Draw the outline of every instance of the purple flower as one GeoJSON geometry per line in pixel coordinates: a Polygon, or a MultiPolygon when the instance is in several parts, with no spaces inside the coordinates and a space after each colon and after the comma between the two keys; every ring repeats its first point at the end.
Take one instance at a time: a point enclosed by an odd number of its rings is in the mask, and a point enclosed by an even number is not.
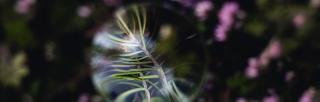
{"type": "Polygon", "coordinates": [[[219,12],[218,16],[220,21],[220,24],[224,24],[230,26],[233,22],[233,16],[237,10],[238,8],[238,4],[234,2],[228,2],[224,4],[222,8],[219,12]]]}
{"type": "Polygon", "coordinates": [[[259,63],[258,59],[254,58],[250,58],[248,62],[249,66],[252,67],[258,68],[259,66],[259,65],[258,61],[259,63]]]}
{"type": "Polygon", "coordinates": [[[259,72],[257,68],[249,67],[247,69],[246,67],[246,72],[245,73],[248,78],[253,79],[251,78],[256,78],[258,76],[259,72]]]}
{"type": "Polygon", "coordinates": [[[219,25],[218,26],[215,31],[215,36],[216,40],[220,42],[225,41],[227,35],[225,34],[227,29],[229,29],[225,27],[227,26],[219,25]]]}
{"type": "Polygon", "coordinates": [[[269,61],[272,59],[280,57],[281,53],[281,44],[279,40],[275,39],[273,40],[272,40],[264,51],[260,54],[258,58],[250,58],[248,61],[248,65],[245,71],[246,76],[249,78],[253,78],[257,77],[259,72],[259,68],[263,68],[261,67],[264,66],[268,65],[269,61]]]}
{"type": "Polygon", "coordinates": [[[258,61],[256,58],[250,58],[248,62],[248,65],[245,71],[245,75],[249,78],[256,78],[257,77],[259,73],[259,71],[258,66],[259,68],[258,64],[259,66],[258,61]]]}
{"type": "Polygon", "coordinates": [[[272,40],[270,44],[268,50],[267,48],[268,52],[268,56],[271,58],[278,58],[281,54],[281,45],[280,41],[276,40],[272,40]]]}
{"type": "Polygon", "coordinates": [[[190,7],[194,6],[194,4],[199,0],[176,0],[185,7],[190,7]]]}
{"type": "Polygon", "coordinates": [[[279,100],[277,96],[276,95],[272,95],[270,96],[264,97],[263,102],[279,102],[279,100]]]}
{"type": "Polygon", "coordinates": [[[213,7],[211,6],[213,6],[211,2],[209,1],[201,1],[197,3],[195,7],[195,15],[202,21],[206,20],[207,19],[207,15],[208,11],[210,11],[213,7]]]}
{"type": "Polygon", "coordinates": [[[215,28],[214,35],[217,41],[222,42],[226,40],[227,35],[226,35],[229,30],[231,27],[234,21],[233,17],[236,12],[238,9],[239,8],[237,3],[233,2],[228,2],[224,4],[221,10],[220,10],[218,15],[219,21],[220,22],[216,29],[215,28]]]}
{"type": "Polygon", "coordinates": [[[259,61],[261,62],[259,62],[261,66],[266,66],[269,62],[272,59],[280,57],[281,53],[281,44],[279,40],[275,39],[273,40],[271,40],[271,41],[267,47],[262,53],[259,58],[259,61]]]}
{"type": "Polygon", "coordinates": [[[79,97],[78,102],[89,102],[90,98],[90,96],[89,95],[84,93],[85,94],[83,94],[79,97]]]}
{"type": "Polygon", "coordinates": [[[263,98],[263,102],[278,102],[279,100],[278,96],[276,94],[273,89],[269,89],[268,91],[270,95],[271,96],[267,96],[263,98]]]}
{"type": "Polygon", "coordinates": [[[293,22],[294,26],[298,28],[303,26],[305,22],[305,14],[301,13],[299,13],[295,15],[293,19],[293,22]]]}
{"type": "Polygon", "coordinates": [[[241,97],[237,99],[236,102],[247,102],[245,98],[241,97]]]}
{"type": "Polygon", "coordinates": [[[264,52],[260,55],[259,60],[260,66],[267,66],[269,63],[271,59],[270,58],[268,54],[264,52]]]}
{"type": "Polygon", "coordinates": [[[300,98],[299,102],[313,102],[313,100],[312,100],[315,95],[315,89],[314,88],[310,88],[304,92],[300,98]]]}
{"type": "Polygon", "coordinates": [[[85,18],[89,16],[90,16],[91,12],[92,12],[91,8],[87,5],[85,5],[78,7],[78,8],[77,12],[79,17],[85,18]]]}
{"type": "Polygon", "coordinates": [[[35,2],[35,0],[18,0],[16,3],[15,7],[15,11],[20,14],[26,14],[30,12],[32,6],[35,2]]]}
{"type": "Polygon", "coordinates": [[[296,74],[292,71],[288,71],[290,72],[287,72],[285,78],[286,82],[288,82],[292,80],[292,79],[295,75],[296,74]]]}
{"type": "Polygon", "coordinates": [[[316,8],[320,7],[320,0],[310,0],[310,5],[315,8],[316,8]]]}
{"type": "Polygon", "coordinates": [[[106,4],[104,5],[111,6],[118,6],[121,2],[121,0],[104,0],[102,1],[106,4]]]}

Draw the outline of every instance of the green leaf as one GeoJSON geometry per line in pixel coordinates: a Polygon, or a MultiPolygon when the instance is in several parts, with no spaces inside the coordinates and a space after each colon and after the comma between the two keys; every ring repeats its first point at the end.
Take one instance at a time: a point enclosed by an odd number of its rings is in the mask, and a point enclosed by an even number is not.
{"type": "Polygon", "coordinates": [[[116,98],[115,102],[125,102],[126,98],[132,94],[142,91],[144,91],[144,88],[137,88],[129,90],[125,92],[124,92],[116,98]]]}
{"type": "Polygon", "coordinates": [[[142,62],[120,62],[120,63],[132,65],[138,65],[145,64],[149,64],[153,62],[151,61],[144,61],[142,62]]]}
{"type": "Polygon", "coordinates": [[[139,78],[144,79],[150,79],[159,78],[159,75],[147,75],[143,76],[139,77],[139,78]]]}
{"type": "Polygon", "coordinates": [[[140,61],[144,59],[148,58],[148,56],[142,56],[144,57],[136,58],[124,58],[126,57],[119,58],[119,60],[124,61],[140,61]]]}
{"type": "Polygon", "coordinates": [[[121,72],[123,73],[118,73],[111,75],[113,76],[117,76],[130,75],[134,75],[142,73],[140,72],[121,72]]]}
{"type": "Polygon", "coordinates": [[[111,75],[112,77],[120,79],[133,80],[141,80],[143,79],[139,78],[139,74],[142,72],[120,72],[122,73],[118,73],[111,75]]]}
{"type": "Polygon", "coordinates": [[[119,84],[122,84],[132,86],[139,88],[144,88],[140,85],[132,82],[121,81],[123,82],[119,82],[119,84]]]}
{"type": "Polygon", "coordinates": [[[140,72],[145,71],[153,71],[158,69],[154,68],[140,68],[138,69],[131,69],[128,71],[142,71],[140,72]]]}
{"type": "Polygon", "coordinates": [[[136,43],[131,42],[129,43],[120,43],[121,45],[129,47],[139,47],[140,45],[136,43]]]}
{"type": "Polygon", "coordinates": [[[111,71],[122,72],[138,72],[149,71],[153,71],[157,69],[155,68],[141,68],[137,69],[131,69],[127,70],[119,69],[114,69],[111,71]]]}
{"type": "MultiPolygon", "coordinates": [[[[165,102],[165,100],[163,98],[159,97],[152,97],[151,100],[151,102],[165,102]]],[[[143,102],[147,102],[146,98],[145,100],[144,98],[143,102]]]]}
{"type": "Polygon", "coordinates": [[[143,80],[137,77],[127,76],[114,76],[114,78],[122,79],[129,80],[136,80],[140,81],[143,80]]]}
{"type": "Polygon", "coordinates": [[[106,38],[107,37],[111,40],[118,43],[133,43],[129,41],[118,37],[116,37],[111,34],[106,34],[106,38]]]}
{"type": "Polygon", "coordinates": [[[140,50],[138,51],[124,54],[119,55],[125,57],[131,56],[130,57],[141,53],[144,52],[140,50]]]}
{"type": "Polygon", "coordinates": [[[127,67],[125,68],[129,67],[132,67],[136,65],[132,65],[120,64],[114,64],[112,65],[111,66],[111,67],[120,68],[127,67]]]}

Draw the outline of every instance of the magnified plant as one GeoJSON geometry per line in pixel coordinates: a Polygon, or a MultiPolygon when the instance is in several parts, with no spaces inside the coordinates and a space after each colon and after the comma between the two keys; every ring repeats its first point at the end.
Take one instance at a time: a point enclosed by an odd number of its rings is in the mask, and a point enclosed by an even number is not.
{"type": "MultiPolygon", "coordinates": [[[[159,62],[163,53],[168,53],[167,49],[161,47],[170,46],[171,45],[160,44],[164,41],[163,39],[169,39],[174,37],[169,31],[160,31],[163,33],[160,37],[149,33],[154,33],[148,31],[148,21],[152,21],[148,19],[148,8],[142,5],[132,5],[125,8],[123,8],[115,12],[115,25],[110,24],[106,24],[102,31],[98,32],[94,40],[95,45],[94,52],[91,62],[94,70],[93,79],[97,88],[103,96],[105,96],[108,101],[123,102],[139,102],[143,101],[148,102],[187,102],[191,100],[191,98],[186,96],[179,88],[179,87],[184,85],[177,85],[177,80],[183,81],[183,79],[174,78],[174,73],[170,67],[166,62],[159,62]],[[162,41],[157,42],[156,44],[155,37],[162,38],[162,41]]],[[[190,66],[185,63],[182,64],[178,61],[172,61],[174,55],[170,54],[166,57],[171,58],[169,62],[178,66],[186,66],[185,71],[189,67],[193,67],[191,63],[190,66]]],[[[188,54],[185,59],[190,59],[189,61],[195,60],[194,55],[188,54]]],[[[194,35],[188,37],[188,39],[194,37],[194,35]]],[[[164,43],[169,43],[170,40],[168,40],[164,43]]],[[[184,81],[184,83],[188,83],[188,81],[184,81]]]]}

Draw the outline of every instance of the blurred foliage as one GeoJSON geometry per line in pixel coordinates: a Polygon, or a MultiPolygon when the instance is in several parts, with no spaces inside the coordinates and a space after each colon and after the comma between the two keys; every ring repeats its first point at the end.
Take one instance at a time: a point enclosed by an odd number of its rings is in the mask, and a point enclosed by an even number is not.
{"type": "Polygon", "coordinates": [[[183,77],[191,73],[191,69],[194,61],[195,59],[194,55],[191,54],[183,55],[184,58],[181,58],[181,56],[177,56],[177,52],[178,53],[176,48],[177,48],[176,40],[177,38],[176,34],[177,34],[175,29],[173,26],[169,25],[163,25],[164,30],[169,30],[166,35],[165,32],[163,32],[161,33],[162,39],[160,39],[160,41],[156,43],[156,53],[158,53],[162,54],[166,56],[168,60],[166,62],[170,65],[167,65],[171,67],[178,71],[179,72],[175,72],[175,75],[177,75],[177,77],[183,77]]]}
{"type": "Polygon", "coordinates": [[[8,56],[10,58],[3,58],[5,57],[3,53],[0,55],[2,55],[1,59],[0,76],[0,83],[5,86],[13,86],[17,87],[20,86],[20,85],[22,78],[28,75],[28,69],[26,65],[25,67],[26,57],[26,56],[24,52],[19,52],[11,58],[8,56]],[[8,61],[10,62],[5,62],[8,61]]]}
{"type": "Polygon", "coordinates": [[[30,30],[26,24],[26,22],[21,21],[17,20],[13,20],[11,21],[9,20],[3,23],[4,25],[5,31],[6,36],[5,36],[8,41],[7,42],[16,44],[21,47],[25,47],[32,46],[33,40],[34,42],[33,36],[30,30]]]}
{"type": "Polygon", "coordinates": [[[266,29],[266,25],[260,20],[254,20],[250,22],[247,22],[249,23],[245,25],[247,26],[245,27],[247,31],[252,33],[254,35],[258,37],[264,36],[263,35],[263,34],[266,29]]]}
{"type": "Polygon", "coordinates": [[[243,76],[239,73],[235,74],[234,76],[227,80],[227,84],[231,89],[236,90],[237,90],[237,93],[238,91],[240,95],[245,95],[249,93],[250,92],[252,92],[255,87],[253,83],[244,76],[243,76]]]}

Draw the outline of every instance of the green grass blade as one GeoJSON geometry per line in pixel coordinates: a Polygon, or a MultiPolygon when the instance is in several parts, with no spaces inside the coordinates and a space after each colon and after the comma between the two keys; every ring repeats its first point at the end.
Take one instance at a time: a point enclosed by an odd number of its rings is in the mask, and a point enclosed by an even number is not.
{"type": "Polygon", "coordinates": [[[114,64],[112,65],[111,66],[111,67],[118,68],[123,68],[134,67],[136,65],[132,65],[120,64],[114,64]]]}
{"type": "Polygon", "coordinates": [[[148,56],[142,56],[144,57],[136,58],[123,58],[125,57],[119,58],[119,60],[124,61],[140,61],[144,59],[148,58],[148,56]]]}
{"type": "Polygon", "coordinates": [[[143,91],[144,91],[144,88],[134,88],[136,89],[132,89],[122,93],[121,95],[116,98],[115,102],[125,102],[126,98],[131,95],[138,92],[143,91]]]}
{"type": "Polygon", "coordinates": [[[121,81],[123,82],[119,82],[119,84],[127,85],[136,87],[137,88],[144,88],[140,85],[132,82],[121,81]]]}
{"type": "Polygon", "coordinates": [[[157,69],[153,68],[141,68],[137,69],[131,69],[127,70],[119,69],[114,69],[111,71],[122,72],[137,72],[150,71],[154,71],[157,69]]]}
{"type": "Polygon", "coordinates": [[[106,37],[107,37],[112,41],[118,43],[133,43],[129,41],[118,37],[116,37],[111,34],[107,34],[106,37]]]}
{"type": "Polygon", "coordinates": [[[159,78],[159,75],[144,75],[146,76],[138,77],[144,80],[146,79],[150,79],[159,78]]]}
{"type": "Polygon", "coordinates": [[[146,61],[142,62],[119,62],[123,64],[134,65],[138,65],[149,64],[153,62],[151,61],[146,61]]]}
{"type": "Polygon", "coordinates": [[[143,53],[144,52],[140,50],[138,51],[124,54],[120,54],[120,56],[126,57],[138,55],[137,54],[143,53]]]}

